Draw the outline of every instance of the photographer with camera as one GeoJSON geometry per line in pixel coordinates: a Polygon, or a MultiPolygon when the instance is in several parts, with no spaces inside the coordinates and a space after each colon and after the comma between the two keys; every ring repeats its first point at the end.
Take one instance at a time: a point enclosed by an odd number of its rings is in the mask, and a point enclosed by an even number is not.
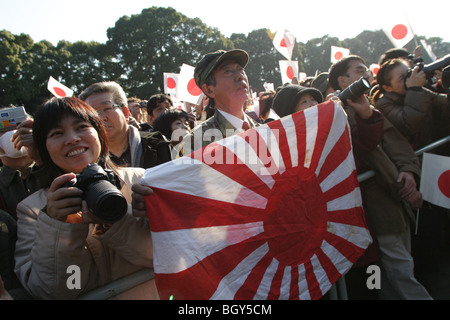
{"type": "MultiPolygon", "coordinates": [[[[414,278],[414,265],[410,250],[410,220],[415,220],[413,208],[422,206],[422,198],[414,179],[420,177],[420,168],[418,159],[408,142],[388,120],[383,118],[383,133],[380,144],[372,150],[357,155],[360,166],[360,172],[375,170],[376,176],[360,183],[360,188],[369,229],[374,233],[381,254],[380,259],[382,270],[382,277],[380,295],[380,299],[432,299],[426,289],[414,278]]],[[[333,89],[343,91],[362,78],[371,78],[364,60],[360,56],[350,55],[333,64],[329,72],[329,82],[333,89]]],[[[358,119],[358,109],[346,107],[350,124],[358,119]]],[[[364,99],[366,104],[369,102],[364,94],[359,99],[364,99]]]]}
{"type": "MultiPolygon", "coordinates": [[[[132,216],[129,204],[131,199],[131,184],[139,181],[144,172],[143,168],[118,168],[111,162],[106,144],[107,140],[103,122],[96,111],[78,98],[53,98],[44,104],[36,113],[33,125],[33,134],[34,142],[46,171],[50,175],[48,184],[38,191],[24,200],[17,207],[18,223],[18,237],[15,256],[16,262],[15,272],[25,289],[36,299],[73,299],[86,292],[144,268],[152,267],[152,247],[151,236],[146,219],[132,216]],[[80,270],[71,284],[70,278],[72,274],[70,269],[77,266],[80,270]]],[[[115,297],[126,299],[147,299],[158,298],[154,281],[150,280],[115,297]]]]}
{"type": "MultiPolygon", "coordinates": [[[[376,108],[380,110],[384,115],[408,140],[415,150],[420,149],[450,134],[450,106],[446,94],[439,94],[424,87],[427,81],[427,77],[434,75],[434,70],[427,71],[426,65],[422,68],[418,64],[411,69],[406,61],[400,58],[398,59],[389,60],[382,65],[377,75],[377,87],[373,92],[372,98],[376,108]]],[[[446,155],[450,155],[449,151],[446,155]]]]}

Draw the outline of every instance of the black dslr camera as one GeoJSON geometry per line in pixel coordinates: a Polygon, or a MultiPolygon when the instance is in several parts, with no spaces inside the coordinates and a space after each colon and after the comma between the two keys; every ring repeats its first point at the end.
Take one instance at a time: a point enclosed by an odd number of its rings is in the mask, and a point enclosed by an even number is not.
{"type": "Polygon", "coordinates": [[[412,73],[412,70],[417,66],[419,66],[419,71],[424,71],[428,80],[430,80],[434,75],[434,71],[441,68],[444,68],[450,65],[450,53],[442,58],[435,61],[429,64],[426,65],[425,66],[423,62],[419,63],[413,65],[408,72],[406,79],[410,77],[412,73]]]}
{"type": "Polygon", "coordinates": [[[360,78],[360,79],[352,83],[352,84],[342,91],[338,91],[336,95],[342,102],[345,107],[347,104],[347,99],[349,99],[353,101],[358,99],[360,97],[369,89],[370,89],[370,83],[363,77],[360,78]]]}
{"type": "Polygon", "coordinates": [[[120,183],[118,179],[112,171],[108,169],[104,169],[97,164],[89,164],[81,173],[76,175],[76,178],[63,185],[63,187],[77,187],[83,191],[83,197],[92,213],[106,223],[113,223],[121,219],[127,212],[128,205],[126,200],[120,190],[120,183]]]}

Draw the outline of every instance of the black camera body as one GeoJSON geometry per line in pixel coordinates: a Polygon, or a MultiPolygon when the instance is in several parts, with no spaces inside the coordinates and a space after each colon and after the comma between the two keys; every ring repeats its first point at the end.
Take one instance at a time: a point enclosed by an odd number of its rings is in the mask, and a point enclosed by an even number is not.
{"type": "Polygon", "coordinates": [[[363,77],[360,78],[360,79],[352,83],[352,84],[342,91],[338,91],[336,95],[342,102],[345,107],[347,104],[347,99],[349,99],[353,101],[356,100],[363,95],[366,91],[370,89],[370,83],[363,77]]]}
{"type": "Polygon", "coordinates": [[[93,164],[90,164],[80,173],[76,175],[76,178],[63,185],[63,187],[77,187],[83,191],[83,197],[92,213],[106,223],[113,223],[119,220],[127,213],[128,205],[126,200],[120,190],[120,182],[111,169],[104,169],[96,163],[93,164]]]}

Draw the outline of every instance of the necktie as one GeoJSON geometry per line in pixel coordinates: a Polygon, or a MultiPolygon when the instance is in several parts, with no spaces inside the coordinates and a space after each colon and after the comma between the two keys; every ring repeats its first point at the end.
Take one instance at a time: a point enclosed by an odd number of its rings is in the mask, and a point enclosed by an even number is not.
{"type": "Polygon", "coordinates": [[[250,126],[248,122],[244,121],[242,125],[242,129],[245,131],[251,128],[250,127],[250,126]]]}

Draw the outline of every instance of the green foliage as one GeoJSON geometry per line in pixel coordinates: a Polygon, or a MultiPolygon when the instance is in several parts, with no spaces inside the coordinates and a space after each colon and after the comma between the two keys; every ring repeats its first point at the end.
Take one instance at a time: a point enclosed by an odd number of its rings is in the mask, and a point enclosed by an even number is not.
{"type": "MultiPolygon", "coordinates": [[[[92,83],[100,81],[116,81],[122,85],[129,96],[136,96],[147,100],[153,93],[163,92],[163,72],[179,73],[182,63],[194,66],[197,60],[206,53],[220,49],[241,48],[250,53],[250,60],[246,69],[253,91],[262,91],[264,82],[274,83],[275,87],[282,85],[278,60],[286,60],[273,46],[272,41],[274,34],[268,29],[255,30],[247,34],[232,34],[229,39],[222,35],[218,29],[209,27],[197,18],[191,19],[171,8],[150,7],[135,15],[122,17],[107,31],[108,41],[104,43],[79,41],[74,43],[62,40],[54,47],[49,41],[34,42],[30,36],[25,34],[15,35],[6,30],[0,30],[0,105],[5,106],[11,104],[24,105],[29,113],[33,114],[36,107],[52,96],[47,89],[48,78],[52,76],[75,91],[75,96],[92,83]]],[[[351,53],[365,58],[367,65],[378,62],[381,53],[393,47],[382,30],[376,31],[362,31],[356,38],[342,40],[326,35],[320,38],[312,39],[305,43],[296,42],[291,59],[299,61],[299,72],[304,72],[311,76],[318,72],[328,71],[330,65],[331,45],[349,48],[351,53]]],[[[450,53],[450,44],[437,37],[428,38],[417,36],[417,43],[423,38],[431,46],[438,58],[450,53]]],[[[411,53],[415,49],[416,42],[412,40],[406,47],[411,53]]],[[[424,50],[424,58],[427,63],[431,61],[424,50]]]]}

